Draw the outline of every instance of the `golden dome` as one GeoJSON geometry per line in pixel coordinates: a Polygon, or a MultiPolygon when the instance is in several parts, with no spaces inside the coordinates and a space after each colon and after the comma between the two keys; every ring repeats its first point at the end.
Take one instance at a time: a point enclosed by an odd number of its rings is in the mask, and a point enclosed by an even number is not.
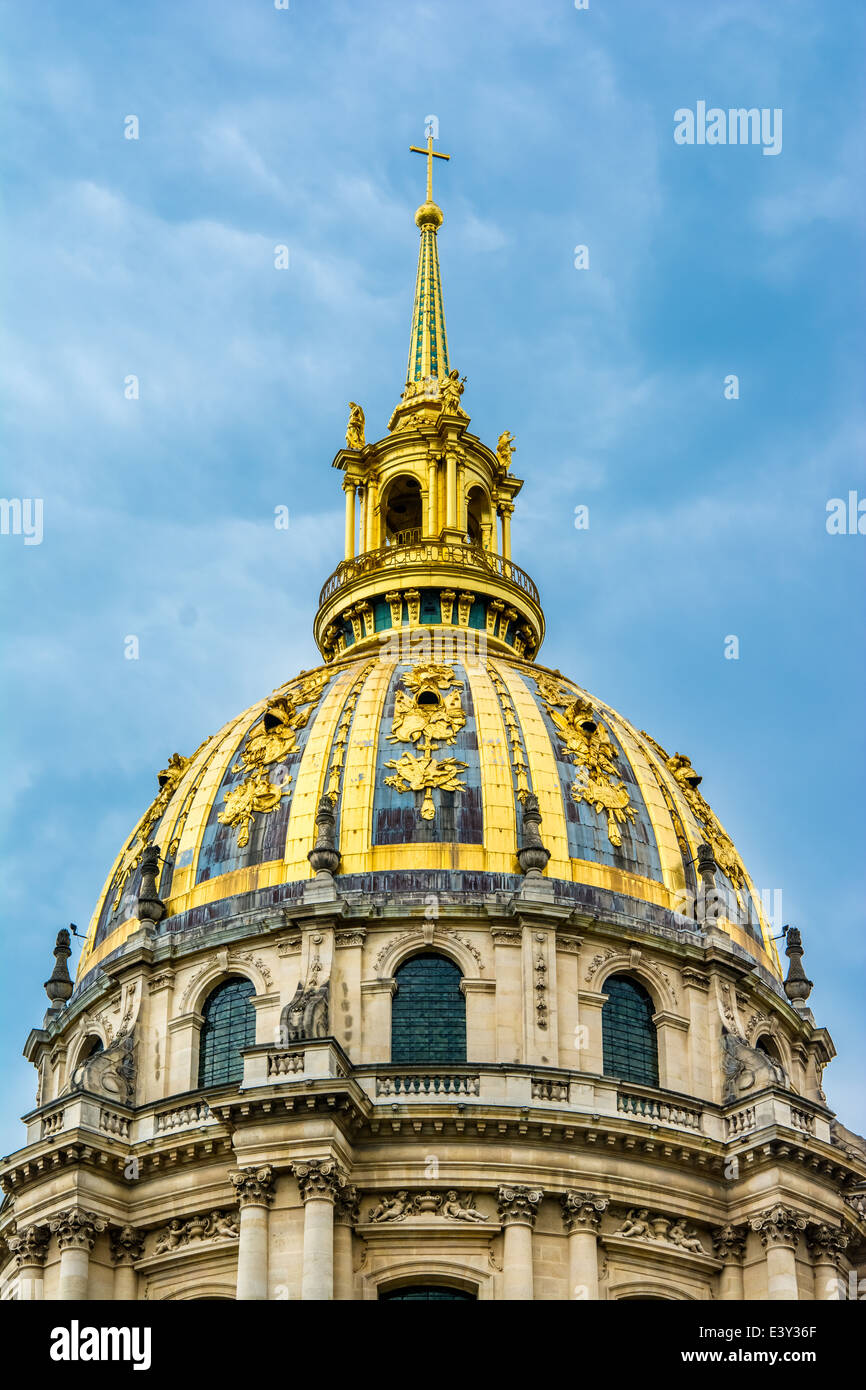
{"type": "Polygon", "coordinates": [[[271,911],[300,897],[314,876],[309,860],[320,797],[333,797],[340,862],[336,889],[348,902],[386,896],[424,903],[432,893],[468,905],[510,900],[521,888],[522,807],[528,793],[538,797],[542,840],[550,855],[545,875],[556,901],[576,914],[670,931],[694,932],[698,844],[712,846],[723,910],[718,925],[759,966],[779,976],[778,958],[756,892],[732,844],[696,787],[697,774],[681,753],[670,756],[646,734],[556,671],[498,654],[478,660],[452,647],[440,628],[426,661],[362,654],[299,675],[229,723],[187,760],[175,756],[160,776],[160,790],[113,865],[93,916],[78,975],[79,981],[140,928],[136,910],[144,845],[159,844],[162,860],[157,892],[169,911],[159,933],[217,927],[239,917],[271,911]]]}
{"type": "Polygon", "coordinates": [[[322,858],[336,863],[336,893],[347,903],[428,901],[431,895],[468,907],[510,902],[529,879],[569,914],[675,934],[707,929],[707,891],[717,890],[712,922],[760,969],[781,975],[775,947],[757,896],[731,841],[697,788],[701,779],[685,755],[673,755],[560,673],[534,664],[544,637],[544,615],[535,583],[510,557],[510,519],[522,482],[511,470],[515,436],[504,429],[494,451],[471,433],[462,400],[465,381],[449,363],[436,235],[443,216],[432,199],[432,135],[427,140],[427,199],[415,216],[421,230],[407,384],[383,439],[367,444],[363,408],[351,401],[347,445],[334,458],[346,497],[345,555],[322,589],[313,632],[326,664],[287,683],[234,720],[187,759],[175,755],[158,777],[158,795],[120,852],[95,910],[79,968],[79,982],[155,915],[160,934],[210,930],[233,921],[253,922],[304,896],[315,874],[310,862],[322,797],[331,798],[335,839],[322,858]],[[162,857],[154,883],[156,845],[162,857]]]}

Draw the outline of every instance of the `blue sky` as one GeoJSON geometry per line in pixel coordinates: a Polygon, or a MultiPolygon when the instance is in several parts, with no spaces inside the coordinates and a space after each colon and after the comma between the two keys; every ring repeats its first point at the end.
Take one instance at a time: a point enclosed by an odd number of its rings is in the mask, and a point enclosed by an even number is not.
{"type": "Polygon", "coordinates": [[[316,658],[310,627],[319,586],[341,557],[343,496],[329,462],[342,442],[349,398],[364,404],[370,438],[382,434],[404,379],[424,166],[408,149],[435,113],[450,163],[435,170],[446,221],[439,238],[451,359],[469,379],[464,402],[482,438],[515,431],[515,472],[527,479],[514,520],[514,556],[541,586],[549,625],[542,658],[598,694],[670,749],[689,753],[760,889],[783,891],[783,919],[802,928],[816,1020],[830,1029],[840,1055],[826,1075],[828,1098],[850,1128],[866,1130],[863,1080],[864,536],[826,534],[827,499],[865,493],[862,376],[864,349],[862,151],[864,6],[777,0],[593,0],[584,12],[565,0],[354,3],[193,0],[139,5],[2,4],[4,117],[3,495],[44,499],[43,543],[2,535],[5,722],[2,1051],[5,1077],[0,1152],[19,1147],[36,1083],[19,1049],[42,1017],[55,930],[73,920],[84,929],[113,856],[154,793],[156,770],[316,658]],[[783,151],[674,144],[674,111],[698,103],[783,109],[783,151]],[[274,270],[274,245],[290,247],[290,269],[274,270]],[[590,506],[590,529],[573,528],[576,505],[590,506]],[[575,245],[589,246],[589,270],[574,269],[575,245]],[[288,532],[272,525],[279,504],[292,512],[288,532]],[[724,399],[727,374],[739,376],[740,399],[724,399]],[[139,376],[140,400],[124,399],[127,375],[139,376]],[[123,658],[127,635],[139,637],[140,660],[123,658]],[[127,115],[139,116],[140,139],[123,138],[127,115]],[[724,659],[725,637],[739,637],[739,660],[724,659]]]}

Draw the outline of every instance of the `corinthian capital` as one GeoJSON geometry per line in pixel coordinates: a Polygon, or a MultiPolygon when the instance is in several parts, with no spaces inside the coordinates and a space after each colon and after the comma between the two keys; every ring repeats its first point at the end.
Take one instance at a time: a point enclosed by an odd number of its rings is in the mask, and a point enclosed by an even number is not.
{"type": "Polygon", "coordinates": [[[561,1196],[562,1215],[566,1230],[570,1235],[573,1231],[584,1230],[598,1233],[601,1217],[609,1204],[609,1198],[590,1192],[569,1190],[561,1196]]]}
{"type": "Polygon", "coordinates": [[[76,1208],[72,1208],[64,1212],[59,1213],[50,1219],[50,1232],[56,1236],[60,1251],[70,1249],[91,1251],[97,1234],[105,1230],[107,1226],[107,1221],[94,1213],[76,1208]]]}
{"type": "Polygon", "coordinates": [[[231,1171],[228,1175],[236,1194],[240,1208],[251,1206],[269,1206],[274,1200],[273,1183],[274,1179],[273,1168],[269,1165],[253,1166],[231,1171]]]}
{"type": "Polygon", "coordinates": [[[347,1186],[347,1177],[333,1159],[311,1159],[293,1163],[293,1171],[298,1181],[301,1198],[304,1203],[310,1200],[325,1200],[336,1202],[347,1186]]]}
{"type": "Polygon", "coordinates": [[[806,1237],[809,1250],[815,1260],[822,1263],[830,1263],[837,1267],[848,1244],[848,1238],[841,1228],[821,1223],[810,1226],[806,1237]]]}
{"type": "Polygon", "coordinates": [[[764,1249],[774,1246],[782,1246],[792,1248],[796,1245],[798,1234],[806,1229],[808,1222],[793,1209],[781,1203],[777,1203],[758,1215],[751,1218],[749,1222],[751,1229],[760,1234],[764,1249]]]}
{"type": "Polygon", "coordinates": [[[10,1251],[15,1257],[18,1269],[44,1265],[47,1252],[50,1234],[47,1226],[34,1224],[10,1236],[7,1243],[10,1251]]]}
{"type": "Polygon", "coordinates": [[[516,1224],[524,1224],[534,1226],[538,1208],[544,1196],[543,1190],[524,1186],[501,1186],[498,1190],[498,1213],[503,1225],[516,1224]]]}

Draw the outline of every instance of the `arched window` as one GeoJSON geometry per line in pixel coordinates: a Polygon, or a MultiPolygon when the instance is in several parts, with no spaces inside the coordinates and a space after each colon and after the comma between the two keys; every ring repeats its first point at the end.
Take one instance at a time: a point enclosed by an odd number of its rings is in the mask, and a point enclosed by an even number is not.
{"type": "Polygon", "coordinates": [[[255,992],[255,986],[246,978],[234,977],[219,985],[207,998],[203,1011],[204,1021],[201,1031],[200,1039],[198,1084],[201,1088],[239,1081],[243,1074],[243,1061],[239,1050],[255,1042],[255,1012],[250,1001],[255,992]]]}
{"type": "Polygon", "coordinates": [[[401,475],[392,481],[383,500],[382,515],[384,522],[384,544],[389,545],[407,544],[420,539],[423,530],[422,499],[420,484],[415,477],[401,475]]]}
{"type": "Polygon", "coordinates": [[[655,1009],[652,999],[644,987],[628,976],[613,975],[604,982],[603,990],[608,997],[602,1009],[603,1059],[604,1073],[631,1082],[656,1087],[659,1081],[658,1070],[657,1040],[653,1020],[655,1009]]]}
{"type": "Polygon", "coordinates": [[[453,961],[437,954],[427,953],[412,957],[396,971],[396,990],[392,1003],[392,1062],[430,1065],[466,1062],[466,1033],[465,1000],[460,988],[461,972],[453,961]]]}

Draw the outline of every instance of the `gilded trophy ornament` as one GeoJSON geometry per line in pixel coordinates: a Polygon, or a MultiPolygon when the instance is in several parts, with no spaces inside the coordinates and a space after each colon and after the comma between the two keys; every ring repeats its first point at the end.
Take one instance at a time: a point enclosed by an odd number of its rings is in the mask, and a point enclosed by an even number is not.
{"type": "Polygon", "coordinates": [[[657,752],[674,778],[685,800],[702,829],[711,848],[718,867],[727,878],[736,894],[739,905],[743,906],[741,891],[745,885],[745,869],[732,841],[705,799],[698,790],[702,777],[694,768],[689,757],[678,752],[671,756],[649,735],[642,731],[643,736],[657,752]]]}
{"type": "MultiPolygon", "coordinates": [[[[285,784],[277,785],[271,782],[265,767],[260,766],[240,784],[225,794],[225,810],[219,813],[217,819],[220,824],[237,827],[237,845],[241,849],[248,844],[255,814],[265,814],[275,809],[288,789],[285,784]]],[[[284,781],[291,781],[291,774],[284,781]]]]}
{"type": "Polygon", "coordinates": [[[296,733],[307,725],[314,708],[330,678],[327,674],[311,673],[289,691],[284,689],[269,697],[261,720],[248,735],[238,761],[230,768],[234,774],[245,770],[249,773],[240,784],[225,793],[225,809],[217,815],[218,823],[238,827],[237,846],[242,849],[248,844],[255,815],[267,814],[278,807],[283,796],[290,794],[291,774],[284,770],[280,782],[275,782],[267,772],[268,767],[281,762],[298,751],[296,733]]]}
{"type": "Polygon", "coordinates": [[[158,773],[158,793],[142,820],[134,837],[124,852],[116,877],[116,890],[112,905],[112,912],[116,911],[120,905],[125,888],[132,873],[138,868],[143,853],[156,826],[164,814],[176,788],[192,760],[176,753],[169,758],[167,766],[158,773]]]}
{"type": "Polygon", "coordinates": [[[349,401],[350,414],[346,432],[346,448],[353,450],[362,450],[365,446],[365,417],[363,409],[356,403],[349,401]]]}
{"type": "Polygon", "coordinates": [[[551,678],[542,677],[535,683],[562,742],[565,756],[576,765],[577,773],[570,792],[575,802],[585,802],[593,807],[597,815],[606,815],[608,839],[615,848],[623,844],[620,826],[626,822],[634,823],[636,811],[631,802],[628,789],[620,777],[616,765],[618,753],[605,727],[598,719],[591,703],[583,696],[574,697],[551,678]]]}
{"type": "Polygon", "coordinates": [[[437,760],[432,754],[439,744],[453,744],[467,720],[459,697],[464,683],[457,679],[451,667],[435,663],[424,663],[405,673],[402,678],[403,689],[397,689],[394,716],[388,741],[410,743],[420,748],[422,757],[405,751],[398,760],[388,760],[386,766],[394,769],[394,775],[383,780],[400,791],[424,792],[420,816],[431,821],[437,814],[432,790],[456,791],[465,787],[458,777],[467,764],[455,758],[437,760]]]}

